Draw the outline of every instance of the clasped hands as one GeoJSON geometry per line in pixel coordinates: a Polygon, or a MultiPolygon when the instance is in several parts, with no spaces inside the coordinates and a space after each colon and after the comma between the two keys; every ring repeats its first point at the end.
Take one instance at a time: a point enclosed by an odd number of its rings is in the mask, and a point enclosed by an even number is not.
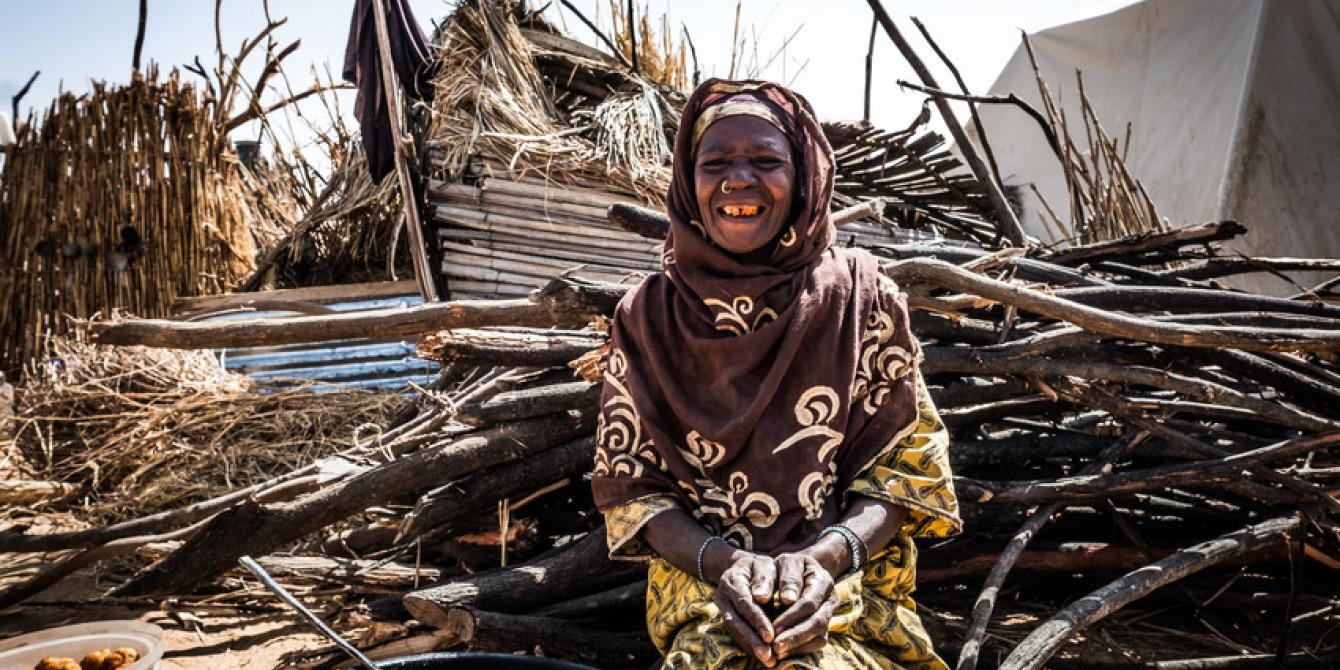
{"type": "Polygon", "coordinates": [[[750,652],[767,667],[772,667],[785,658],[817,651],[827,643],[829,623],[837,605],[833,577],[816,558],[804,552],[786,553],[774,557],[737,550],[728,568],[720,575],[714,600],[723,617],[725,628],[740,647],[750,652]]]}

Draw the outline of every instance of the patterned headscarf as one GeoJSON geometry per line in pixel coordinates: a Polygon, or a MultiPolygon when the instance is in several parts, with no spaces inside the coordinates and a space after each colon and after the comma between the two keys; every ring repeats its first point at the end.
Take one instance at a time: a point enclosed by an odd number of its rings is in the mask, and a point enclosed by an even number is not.
{"type": "Polygon", "coordinates": [[[829,217],[834,171],[833,153],[806,99],[781,86],[765,82],[708,80],[690,95],[681,121],[667,205],[671,225],[659,274],[649,277],[623,300],[615,314],[602,403],[593,486],[596,503],[603,510],[649,496],[673,494],[704,526],[738,546],[761,552],[801,547],[840,515],[842,489],[915,424],[915,367],[920,353],[908,327],[905,300],[867,252],[832,248],[835,232],[829,217]],[[794,207],[768,253],[738,256],[714,244],[706,234],[694,189],[694,155],[698,138],[712,122],[739,113],[761,116],[765,110],[790,142],[796,169],[794,207]]]}

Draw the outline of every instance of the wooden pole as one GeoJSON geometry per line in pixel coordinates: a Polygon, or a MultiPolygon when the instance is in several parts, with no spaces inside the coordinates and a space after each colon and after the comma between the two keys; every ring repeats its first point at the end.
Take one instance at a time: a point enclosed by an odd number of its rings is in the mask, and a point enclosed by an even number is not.
{"type": "Polygon", "coordinates": [[[372,0],[384,90],[395,151],[395,165],[405,213],[416,283],[425,302],[436,302],[438,297],[430,274],[432,270],[427,255],[414,187],[406,160],[407,149],[404,144],[401,101],[399,97],[400,88],[392,64],[384,0],[372,0]]]}
{"type": "MultiPolygon", "coordinates": [[[[932,99],[939,111],[973,175],[983,188],[997,216],[999,230],[1014,246],[1023,246],[1026,242],[1026,234],[994,178],[959,123],[947,100],[937,97],[932,99]]],[[[898,30],[879,0],[868,0],[877,20],[925,85],[937,89],[941,88],[925,65],[898,30]]]]}

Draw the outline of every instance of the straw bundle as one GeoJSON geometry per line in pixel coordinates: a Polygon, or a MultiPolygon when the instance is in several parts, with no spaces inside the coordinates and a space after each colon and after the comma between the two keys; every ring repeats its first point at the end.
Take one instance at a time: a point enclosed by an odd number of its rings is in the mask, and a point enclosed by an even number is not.
{"type": "Polygon", "coordinates": [[[63,314],[83,318],[118,307],[145,316],[165,314],[176,297],[222,291],[246,276],[253,267],[256,249],[279,234],[247,195],[222,131],[212,120],[213,100],[199,97],[192,86],[182,83],[175,71],[160,83],[153,70],[122,87],[98,83],[85,97],[66,94],[55,100],[39,122],[26,123],[0,177],[0,301],[9,311],[0,326],[0,368],[17,368],[38,352],[44,332],[64,332],[63,314]]]}
{"type": "MultiPolygon", "coordinates": [[[[535,61],[547,52],[524,36],[509,4],[469,0],[462,3],[443,27],[438,47],[441,59],[435,81],[434,120],[429,130],[430,146],[438,148],[440,177],[459,177],[466,169],[472,156],[482,155],[502,163],[519,172],[536,171],[552,181],[575,186],[594,187],[635,194],[654,204],[661,201],[669,180],[668,153],[661,121],[661,105],[668,106],[653,85],[634,79],[644,88],[637,96],[621,97],[583,124],[569,123],[555,106],[535,61]],[[609,150],[617,133],[624,133],[617,152],[609,150]],[[590,139],[596,136],[607,137],[601,144],[590,139]]],[[[575,69],[602,70],[606,63],[565,52],[561,56],[575,69]]]]}
{"type": "Polygon", "coordinates": [[[279,475],[349,446],[360,425],[385,423],[398,405],[394,392],[355,391],[319,394],[304,388],[264,391],[245,377],[227,372],[208,351],[96,346],[72,338],[53,338],[48,348],[58,362],[37,368],[17,390],[15,414],[9,434],[33,475],[82,487],[77,514],[88,521],[117,521],[209,498],[279,475]]]}

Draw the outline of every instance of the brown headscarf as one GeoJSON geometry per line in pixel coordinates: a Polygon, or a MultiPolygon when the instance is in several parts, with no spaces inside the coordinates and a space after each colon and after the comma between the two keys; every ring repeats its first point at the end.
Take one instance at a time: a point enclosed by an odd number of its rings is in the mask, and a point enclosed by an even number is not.
{"type": "Polygon", "coordinates": [[[768,553],[807,545],[821,528],[836,521],[843,505],[840,492],[915,423],[915,367],[920,353],[908,326],[905,300],[879,271],[875,259],[864,251],[832,248],[834,229],[828,217],[834,178],[834,155],[806,99],[783,87],[767,82],[713,80],[704,83],[688,98],[676,141],[673,174],[667,200],[671,225],[662,261],[663,272],[649,277],[622,301],[615,315],[603,397],[593,482],[595,501],[602,510],[652,495],[672,494],[707,528],[738,546],[768,553]],[[698,121],[712,107],[726,103],[757,109],[752,100],[766,105],[792,146],[798,192],[790,219],[773,242],[768,261],[749,260],[718,247],[705,234],[695,195],[693,170],[698,121]]]}

